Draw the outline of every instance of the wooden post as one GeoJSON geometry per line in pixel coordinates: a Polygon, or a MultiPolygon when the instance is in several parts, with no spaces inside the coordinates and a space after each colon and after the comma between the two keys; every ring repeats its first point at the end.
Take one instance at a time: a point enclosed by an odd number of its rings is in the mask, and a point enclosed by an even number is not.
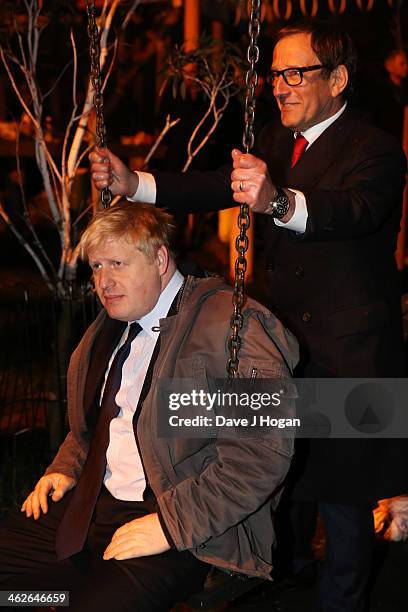
{"type": "MultiPolygon", "coordinates": [[[[218,216],[218,238],[224,243],[230,243],[232,233],[236,227],[235,220],[238,214],[239,208],[233,208],[219,211],[218,216]]],[[[212,39],[217,42],[214,47],[214,53],[213,58],[214,66],[217,70],[219,67],[219,58],[224,38],[224,32],[223,25],[220,21],[214,20],[212,22],[212,39]]],[[[234,274],[231,275],[231,260],[230,262],[230,275],[232,279],[234,274]]],[[[234,263],[232,263],[232,271],[233,269],[234,263]]],[[[231,259],[231,255],[229,255],[229,259],[231,259]]],[[[230,246],[230,252],[231,250],[231,244],[230,246]]]]}
{"type": "MultiPolygon", "coordinates": [[[[237,224],[237,220],[239,212],[239,207],[223,210],[218,213],[218,237],[223,242],[229,242],[229,273],[231,281],[235,276],[235,263],[237,255],[235,245],[236,238],[239,231],[237,224]]],[[[214,63],[218,61],[221,45],[224,38],[223,24],[215,19],[212,23],[212,36],[214,40],[220,42],[214,46],[214,63]]],[[[249,242],[249,247],[246,254],[247,264],[246,281],[251,282],[253,274],[253,230],[252,226],[253,218],[251,214],[251,225],[248,232],[249,242]]]]}
{"type": "Polygon", "coordinates": [[[197,48],[200,35],[200,4],[199,0],[185,0],[184,9],[184,36],[185,50],[190,51],[197,48]]]}
{"type": "MultiPolygon", "coordinates": [[[[196,49],[198,46],[200,34],[200,4],[199,0],[184,0],[184,43],[186,52],[196,49]]],[[[194,216],[191,212],[188,216],[188,228],[187,226],[188,240],[191,242],[194,225],[194,216]]],[[[194,72],[195,68],[193,64],[189,66],[185,68],[194,72]]]]}
{"type": "MultiPolygon", "coordinates": [[[[406,183],[403,198],[403,205],[400,230],[398,237],[397,243],[396,258],[398,270],[403,271],[404,266],[408,262],[405,262],[405,251],[407,235],[408,211],[408,186],[406,183]]],[[[408,106],[405,106],[403,126],[403,148],[408,162],[408,106]]]]}

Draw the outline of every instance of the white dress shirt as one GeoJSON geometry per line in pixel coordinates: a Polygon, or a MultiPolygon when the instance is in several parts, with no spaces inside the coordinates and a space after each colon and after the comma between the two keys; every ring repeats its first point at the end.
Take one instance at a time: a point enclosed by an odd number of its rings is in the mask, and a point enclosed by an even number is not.
{"type": "MultiPolygon", "coordinates": [[[[305,195],[300,191],[289,187],[287,188],[295,193],[295,210],[291,219],[286,224],[274,218],[275,225],[290,229],[299,233],[304,233],[306,226],[308,215],[305,195]]],[[[139,178],[139,185],[137,190],[132,197],[126,198],[130,201],[138,201],[151,204],[156,204],[156,185],[154,177],[149,173],[137,171],[139,178]]],[[[304,136],[308,142],[307,151],[317,139],[344,111],[347,105],[347,101],[337,113],[325,120],[299,133],[304,136]]],[[[298,134],[295,131],[294,138],[298,134]]]]}
{"type": "MultiPolygon", "coordinates": [[[[133,429],[133,418],[153,352],[159,335],[159,320],[166,316],[173,301],[183,283],[184,279],[180,272],[176,271],[168,284],[160,295],[155,307],[138,321],[142,329],[132,342],[130,353],[123,366],[121,385],[116,397],[116,402],[120,409],[117,417],[110,422],[110,439],[107,451],[107,464],[104,479],[104,484],[115,498],[128,501],[142,501],[146,485],[145,476],[133,429]]],[[[102,399],[107,376],[116,352],[125,342],[129,331],[130,321],[110,359],[106,373],[101,395],[102,399]]]]}

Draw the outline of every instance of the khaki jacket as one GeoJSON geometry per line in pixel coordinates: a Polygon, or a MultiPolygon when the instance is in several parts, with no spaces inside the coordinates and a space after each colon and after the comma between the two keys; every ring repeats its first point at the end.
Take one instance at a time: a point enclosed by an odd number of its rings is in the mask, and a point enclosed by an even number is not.
{"type": "MultiPolygon", "coordinates": [[[[272,523],[272,514],[278,503],[284,478],[288,470],[293,452],[293,439],[280,437],[256,438],[161,438],[157,433],[159,379],[190,378],[201,382],[206,379],[226,377],[227,346],[230,332],[232,290],[218,278],[198,279],[189,277],[179,300],[177,314],[160,321],[160,351],[154,367],[151,387],[146,397],[137,425],[137,437],[148,481],[156,497],[162,518],[178,550],[188,550],[201,560],[229,570],[267,578],[272,566],[271,549],[275,539],[272,523]]],[[[271,378],[290,376],[298,357],[296,340],[272,314],[255,301],[248,299],[243,310],[242,346],[239,357],[239,375],[248,378],[255,367],[259,376],[271,378]]],[[[78,478],[88,450],[88,435],[83,408],[83,397],[92,345],[106,318],[104,310],[89,328],[72,356],[68,373],[68,411],[71,430],[46,473],[57,471],[78,478]]]]}

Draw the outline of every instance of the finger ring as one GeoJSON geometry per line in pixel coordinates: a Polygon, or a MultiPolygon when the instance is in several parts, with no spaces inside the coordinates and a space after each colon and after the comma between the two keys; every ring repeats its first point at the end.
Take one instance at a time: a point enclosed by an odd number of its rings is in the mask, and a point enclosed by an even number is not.
{"type": "Polygon", "coordinates": [[[242,191],[243,191],[243,183],[242,179],[239,183],[239,190],[242,191]]]}

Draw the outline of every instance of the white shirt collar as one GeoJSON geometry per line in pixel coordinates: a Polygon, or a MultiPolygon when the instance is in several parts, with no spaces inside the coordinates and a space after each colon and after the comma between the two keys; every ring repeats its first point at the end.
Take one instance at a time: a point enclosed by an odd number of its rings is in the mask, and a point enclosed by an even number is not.
{"type": "MultiPolygon", "coordinates": [[[[327,119],[311,127],[304,131],[299,133],[304,136],[309,143],[307,148],[309,148],[318,137],[333,123],[337,120],[344,111],[347,105],[347,101],[338,112],[327,119]]],[[[294,135],[296,137],[296,131],[294,135]]]]}
{"type": "Polygon", "coordinates": [[[177,270],[176,270],[169,282],[161,293],[156,304],[152,310],[137,321],[144,331],[148,333],[152,338],[156,339],[157,337],[158,329],[153,330],[152,328],[158,328],[160,319],[166,317],[173,301],[184,282],[184,276],[177,270]]]}

